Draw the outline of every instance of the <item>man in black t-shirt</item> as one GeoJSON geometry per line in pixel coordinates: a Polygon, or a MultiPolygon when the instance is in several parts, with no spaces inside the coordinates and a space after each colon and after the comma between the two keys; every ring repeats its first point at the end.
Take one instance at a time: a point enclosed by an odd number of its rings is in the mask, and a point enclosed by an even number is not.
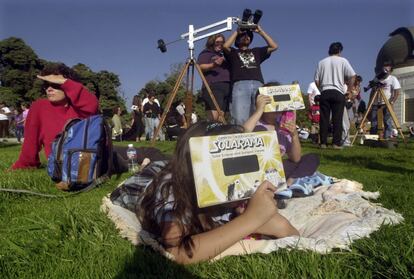
{"type": "Polygon", "coordinates": [[[268,35],[258,25],[256,29],[252,31],[248,30],[243,31],[239,29],[230,36],[223,46],[226,58],[230,65],[230,73],[233,86],[232,93],[232,101],[230,108],[230,112],[233,119],[234,123],[242,125],[250,116],[255,110],[255,98],[258,87],[262,86],[264,82],[260,66],[263,61],[270,57],[270,54],[278,48],[277,43],[268,35]],[[253,32],[260,34],[268,45],[264,47],[249,48],[253,38],[253,32]],[[234,43],[237,48],[233,48],[230,46],[234,43]]]}

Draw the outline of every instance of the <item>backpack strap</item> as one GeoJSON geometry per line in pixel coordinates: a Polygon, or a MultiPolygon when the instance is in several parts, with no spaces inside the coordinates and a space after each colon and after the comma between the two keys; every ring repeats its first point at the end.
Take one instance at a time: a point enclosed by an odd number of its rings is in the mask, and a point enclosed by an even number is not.
{"type": "Polygon", "coordinates": [[[107,163],[107,168],[106,175],[109,179],[112,175],[113,163],[113,149],[112,134],[112,130],[109,126],[105,119],[103,119],[103,125],[104,131],[106,138],[106,142],[105,142],[107,149],[108,154],[107,163]]]}

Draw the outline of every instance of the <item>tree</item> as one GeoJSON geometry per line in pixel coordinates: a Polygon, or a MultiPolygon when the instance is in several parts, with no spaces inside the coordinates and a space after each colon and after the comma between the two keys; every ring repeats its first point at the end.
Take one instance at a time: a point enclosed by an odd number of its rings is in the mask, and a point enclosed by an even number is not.
{"type": "Polygon", "coordinates": [[[20,96],[19,95],[15,93],[13,89],[9,87],[0,87],[0,102],[2,102],[6,104],[6,106],[8,106],[16,108],[22,100],[20,96]]]}

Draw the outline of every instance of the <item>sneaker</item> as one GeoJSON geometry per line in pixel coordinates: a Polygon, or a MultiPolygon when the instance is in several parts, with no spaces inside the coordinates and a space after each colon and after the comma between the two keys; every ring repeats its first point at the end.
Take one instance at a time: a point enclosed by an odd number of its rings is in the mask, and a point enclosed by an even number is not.
{"type": "Polygon", "coordinates": [[[275,199],[288,199],[292,198],[293,192],[292,194],[292,190],[288,188],[289,189],[286,189],[275,194],[275,199]]]}
{"type": "Polygon", "coordinates": [[[320,144],[320,147],[318,148],[323,149],[327,149],[327,145],[325,144],[320,144]]]}
{"type": "Polygon", "coordinates": [[[341,150],[345,147],[333,144],[332,148],[333,147],[334,148],[332,149],[341,150]]]}

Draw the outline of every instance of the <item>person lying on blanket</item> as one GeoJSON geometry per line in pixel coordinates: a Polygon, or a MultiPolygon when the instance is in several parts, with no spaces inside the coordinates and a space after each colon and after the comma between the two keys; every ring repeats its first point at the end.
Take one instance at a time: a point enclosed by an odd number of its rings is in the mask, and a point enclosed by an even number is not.
{"type": "Polygon", "coordinates": [[[194,181],[193,177],[189,147],[189,138],[197,136],[205,136],[243,132],[243,127],[235,125],[226,125],[216,122],[206,122],[202,121],[193,125],[179,138],[171,161],[155,178],[145,191],[140,204],[137,208],[137,215],[142,225],[143,229],[153,234],[168,252],[172,254],[177,262],[183,264],[195,263],[213,258],[242,239],[252,234],[261,234],[276,238],[280,238],[299,234],[297,230],[282,216],[278,212],[274,195],[276,188],[268,181],[263,182],[249,201],[245,209],[236,211],[238,204],[226,205],[226,208],[217,206],[206,209],[200,210],[197,205],[194,181]]]}
{"type": "MultiPolygon", "coordinates": [[[[298,196],[306,196],[312,194],[312,187],[311,183],[307,184],[303,183],[299,178],[314,176],[326,177],[316,171],[319,165],[319,157],[315,154],[311,154],[301,155],[301,146],[296,126],[296,115],[283,123],[284,116],[288,113],[292,114],[296,112],[264,112],[265,105],[271,104],[271,97],[257,93],[256,102],[256,110],[243,125],[246,132],[269,130],[274,130],[277,134],[282,156],[287,155],[287,159],[283,159],[283,165],[288,186],[292,186],[289,188],[299,191],[288,191],[284,192],[289,199],[292,194],[298,196]]],[[[266,86],[274,86],[281,85],[277,81],[263,85],[266,86]]]]}

